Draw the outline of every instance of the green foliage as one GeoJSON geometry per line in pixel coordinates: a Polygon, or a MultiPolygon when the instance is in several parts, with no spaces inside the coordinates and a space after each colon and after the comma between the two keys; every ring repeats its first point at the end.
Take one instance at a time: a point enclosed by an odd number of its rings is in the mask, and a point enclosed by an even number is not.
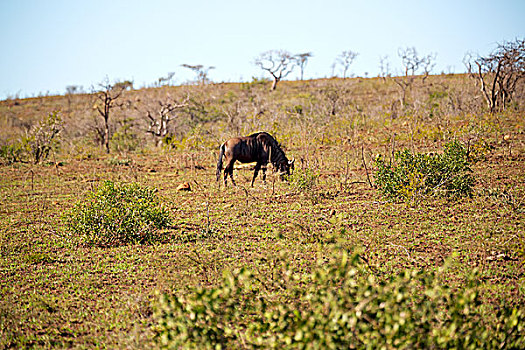
{"type": "Polygon", "coordinates": [[[294,171],[291,175],[287,176],[287,180],[289,181],[290,186],[297,190],[301,192],[305,192],[312,191],[315,187],[317,183],[319,175],[312,170],[307,168],[303,169],[298,169],[294,171]]]}
{"type": "Polygon", "coordinates": [[[243,269],[235,274],[225,273],[221,287],[208,289],[195,287],[190,295],[177,297],[165,294],[161,296],[155,311],[155,317],[158,323],[155,328],[157,341],[161,347],[177,349],[181,348],[198,349],[227,348],[235,343],[239,338],[239,328],[247,327],[247,320],[242,313],[256,311],[252,300],[248,296],[256,297],[255,293],[249,291],[249,281],[251,274],[248,270],[243,269]]]}
{"type": "Polygon", "coordinates": [[[138,148],[139,144],[138,140],[137,135],[133,130],[133,119],[127,118],[120,122],[120,126],[118,130],[112,135],[111,140],[111,145],[113,150],[121,152],[129,152],[134,151],[138,148]]]}
{"type": "Polygon", "coordinates": [[[59,144],[57,137],[60,131],[62,121],[58,112],[53,112],[41,120],[22,141],[22,144],[29,150],[33,162],[36,164],[46,159],[52,149],[58,148],[59,144]]]}
{"type": "Polygon", "coordinates": [[[430,106],[429,117],[433,117],[440,114],[441,108],[441,102],[443,99],[448,97],[448,93],[445,91],[436,90],[438,91],[433,91],[429,93],[428,102],[429,108],[430,106]]]}
{"type": "Polygon", "coordinates": [[[383,194],[390,198],[407,199],[423,196],[441,195],[446,196],[471,196],[473,190],[474,180],[470,166],[470,160],[468,150],[460,143],[455,141],[445,145],[443,154],[423,154],[419,153],[413,154],[407,149],[395,153],[393,164],[389,164],[383,159],[379,157],[376,161],[377,170],[375,176],[375,183],[383,194]]]}
{"type": "Polygon", "coordinates": [[[67,230],[78,237],[83,243],[103,246],[118,245],[135,242],[140,243],[148,242],[157,238],[158,230],[169,226],[170,222],[167,210],[159,204],[155,189],[143,187],[136,183],[129,184],[106,181],[95,191],[91,192],[64,215],[64,220],[67,230]]]}
{"type": "Polygon", "coordinates": [[[203,124],[199,124],[189,130],[180,140],[173,135],[169,135],[165,136],[162,140],[164,147],[169,149],[190,150],[209,149],[213,149],[218,145],[213,141],[206,138],[205,131],[202,125],[203,124]]]}
{"type": "Polygon", "coordinates": [[[309,275],[302,275],[282,259],[272,266],[272,277],[262,283],[260,277],[244,269],[234,273],[225,273],[221,285],[214,288],[194,288],[189,292],[178,296],[162,295],[154,311],[156,340],[161,348],[180,349],[262,348],[277,349],[330,349],[353,348],[363,349],[396,348],[451,348],[492,349],[503,345],[508,348],[522,348],[525,344],[525,313],[503,304],[495,311],[482,307],[474,275],[458,290],[448,287],[444,281],[445,268],[432,273],[409,270],[383,280],[367,272],[361,265],[359,256],[344,253],[329,263],[319,262],[309,275]]]}
{"type": "Polygon", "coordinates": [[[58,138],[61,128],[62,121],[58,112],[53,112],[38,122],[26,135],[15,141],[0,146],[0,156],[9,164],[17,162],[26,162],[30,161],[36,164],[46,160],[52,150],[56,150],[60,147],[60,142],[58,138]]]}
{"type": "Polygon", "coordinates": [[[263,87],[267,85],[271,80],[267,78],[262,78],[252,77],[252,81],[250,82],[241,83],[241,89],[248,90],[249,90],[255,87],[263,87]]]}
{"type": "Polygon", "coordinates": [[[118,157],[112,157],[114,158],[110,158],[106,161],[108,165],[115,166],[129,166],[132,164],[132,160],[127,158],[122,159],[118,157]]]}
{"type": "Polygon", "coordinates": [[[17,141],[8,143],[0,145],[0,156],[4,161],[5,163],[10,164],[23,161],[25,152],[22,143],[17,141]]]}

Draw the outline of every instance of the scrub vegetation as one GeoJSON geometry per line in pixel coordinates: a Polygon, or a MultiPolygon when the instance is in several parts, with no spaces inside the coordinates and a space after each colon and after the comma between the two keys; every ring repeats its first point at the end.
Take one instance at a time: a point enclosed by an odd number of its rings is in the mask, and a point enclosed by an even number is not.
{"type": "MultiPolygon", "coordinates": [[[[277,89],[270,90],[271,81],[253,79],[250,83],[171,85],[135,90],[118,84],[113,105],[105,106],[98,93],[0,100],[0,348],[350,348],[524,348],[525,287],[525,90],[520,80],[511,99],[492,108],[486,101],[476,75],[426,75],[416,76],[280,81],[277,89]],[[247,166],[235,171],[237,187],[218,187],[215,176],[219,145],[229,138],[259,131],[267,131],[279,141],[288,156],[295,157],[295,172],[284,182],[269,169],[266,183],[258,181],[250,188],[253,171],[247,166]]],[[[114,97],[110,85],[102,90],[114,97]]]]}

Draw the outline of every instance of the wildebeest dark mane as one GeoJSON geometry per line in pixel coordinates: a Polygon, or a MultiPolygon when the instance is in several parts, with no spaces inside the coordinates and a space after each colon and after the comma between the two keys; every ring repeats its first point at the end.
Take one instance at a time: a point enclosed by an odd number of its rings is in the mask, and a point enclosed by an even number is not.
{"type": "Polygon", "coordinates": [[[259,135],[261,134],[265,134],[269,139],[272,144],[272,146],[278,148],[279,150],[283,150],[281,149],[281,145],[273,136],[266,132],[257,132],[247,136],[250,137],[255,138],[259,135]]]}
{"type": "Polygon", "coordinates": [[[287,162],[288,160],[284,152],[282,149],[281,145],[273,136],[266,132],[257,132],[247,136],[250,137],[255,138],[259,135],[263,134],[266,135],[267,139],[269,140],[272,151],[270,162],[275,166],[275,162],[279,161],[281,159],[281,155],[287,162]]]}

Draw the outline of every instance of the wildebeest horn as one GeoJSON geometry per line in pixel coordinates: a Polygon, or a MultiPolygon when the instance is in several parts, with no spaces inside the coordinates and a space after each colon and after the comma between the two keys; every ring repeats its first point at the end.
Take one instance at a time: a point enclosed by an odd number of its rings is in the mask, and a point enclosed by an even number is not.
{"type": "Polygon", "coordinates": [[[289,160],[289,165],[293,164],[295,162],[295,158],[293,156],[291,160],[289,160]]]}

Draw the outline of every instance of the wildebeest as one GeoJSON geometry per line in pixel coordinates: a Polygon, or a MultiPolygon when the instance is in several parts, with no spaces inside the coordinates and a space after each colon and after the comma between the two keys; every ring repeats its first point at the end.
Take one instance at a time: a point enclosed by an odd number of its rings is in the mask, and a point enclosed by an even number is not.
{"type": "Polygon", "coordinates": [[[231,138],[220,146],[220,152],[217,165],[217,180],[219,182],[223,164],[223,157],[225,158],[224,179],[225,187],[227,184],[227,176],[229,175],[234,186],[233,172],[234,164],[237,160],[244,163],[256,162],[253,178],[251,184],[252,188],[261,166],[263,171],[263,182],[266,178],[266,165],[270,162],[273,166],[281,175],[290,174],[290,169],[294,169],[294,160],[288,160],[284,152],[277,141],[269,134],[265,132],[259,132],[248,136],[231,138]]]}

